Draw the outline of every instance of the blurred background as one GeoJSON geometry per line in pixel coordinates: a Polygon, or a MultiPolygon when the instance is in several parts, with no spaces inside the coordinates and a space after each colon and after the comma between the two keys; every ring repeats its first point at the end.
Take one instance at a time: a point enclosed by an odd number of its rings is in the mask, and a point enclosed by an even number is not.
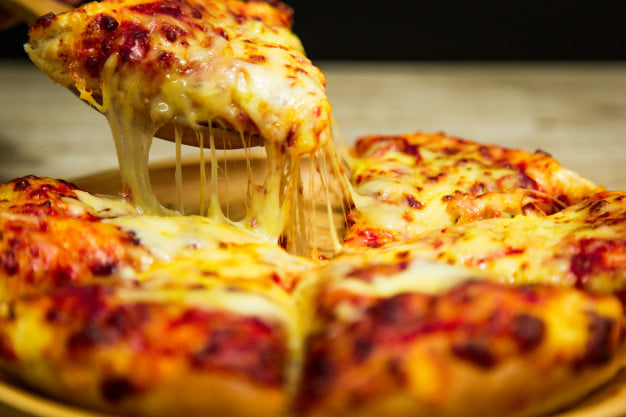
{"type": "Polygon", "coordinates": [[[626,2],[586,1],[581,2],[548,0],[508,1],[411,1],[389,0],[372,2],[317,0],[313,1],[291,1],[295,11],[295,30],[301,37],[309,55],[319,59],[468,60],[585,60],[626,58],[626,2]]]}
{"type": "MultiPolygon", "coordinates": [[[[412,1],[390,0],[383,1],[297,0],[285,0],[295,11],[295,31],[301,38],[309,56],[315,60],[355,59],[378,60],[609,60],[626,59],[626,3],[622,1],[584,1],[580,2],[551,0],[505,1],[412,1]]],[[[24,56],[21,46],[26,41],[26,29],[22,25],[2,34],[1,56],[24,56]]]]}
{"type": "MultiPolygon", "coordinates": [[[[428,131],[440,131],[478,141],[533,151],[540,148],[556,157],[562,164],[607,187],[626,189],[626,157],[626,3],[606,1],[581,2],[549,0],[461,2],[453,1],[378,1],[286,0],[295,11],[295,32],[299,35],[310,58],[325,71],[328,82],[327,91],[347,145],[360,135],[428,131]]],[[[30,173],[69,178],[116,167],[116,157],[106,120],[39,72],[26,58],[21,45],[26,41],[26,25],[18,25],[0,33],[0,180],[30,173]]],[[[155,139],[150,160],[169,159],[174,155],[173,144],[155,139]]],[[[198,154],[196,149],[188,149],[186,154],[198,154]]]]}

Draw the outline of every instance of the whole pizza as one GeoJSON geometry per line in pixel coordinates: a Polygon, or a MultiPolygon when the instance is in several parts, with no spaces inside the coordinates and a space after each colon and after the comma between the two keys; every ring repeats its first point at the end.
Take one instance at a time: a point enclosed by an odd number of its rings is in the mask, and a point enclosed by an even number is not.
{"type": "Polygon", "coordinates": [[[42,16],[31,28],[27,52],[39,68],[108,116],[117,148],[123,185],[121,197],[94,195],[66,181],[30,176],[0,184],[0,369],[33,389],[77,406],[128,416],[338,416],[539,416],[565,409],[614,378],[626,364],[626,192],[609,191],[565,168],[544,151],[532,153],[426,132],[361,137],[346,153],[335,149],[331,112],[322,72],[307,59],[297,37],[291,33],[292,11],[281,2],[249,0],[102,0],[62,14],[42,16]],[[201,150],[209,148],[208,167],[202,166],[201,212],[185,215],[183,207],[164,207],[151,191],[147,165],[151,136],[169,129],[178,146],[191,130],[201,150]],[[217,147],[231,147],[212,130],[233,131],[246,148],[255,141],[265,146],[268,160],[266,178],[253,178],[250,168],[243,216],[233,216],[217,195],[217,147]]]}

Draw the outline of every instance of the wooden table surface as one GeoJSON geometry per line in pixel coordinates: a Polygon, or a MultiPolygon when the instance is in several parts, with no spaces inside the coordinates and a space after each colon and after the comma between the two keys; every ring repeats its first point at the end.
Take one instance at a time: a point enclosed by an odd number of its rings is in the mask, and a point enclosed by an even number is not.
{"type": "MultiPolygon", "coordinates": [[[[552,154],[565,166],[611,189],[626,189],[626,179],[623,173],[626,162],[626,63],[583,64],[579,63],[407,63],[321,62],[328,79],[328,93],[334,107],[334,113],[348,142],[360,135],[372,133],[396,133],[420,130],[439,131],[470,139],[533,151],[539,148],[552,154]]],[[[116,166],[114,147],[105,118],[79,101],[65,89],[55,84],[28,62],[0,61],[0,181],[27,174],[72,178],[116,166]]],[[[150,160],[161,160],[174,155],[174,144],[155,139],[150,160]]],[[[189,148],[187,154],[197,154],[196,149],[189,148]]]]}

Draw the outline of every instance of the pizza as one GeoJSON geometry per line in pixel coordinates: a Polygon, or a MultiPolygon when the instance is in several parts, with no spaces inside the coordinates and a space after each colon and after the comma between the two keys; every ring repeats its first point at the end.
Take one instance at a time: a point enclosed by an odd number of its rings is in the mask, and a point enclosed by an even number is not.
{"type": "Polygon", "coordinates": [[[66,181],[30,176],[0,184],[0,369],[25,385],[71,404],[121,415],[148,416],[334,417],[397,416],[536,416],[564,409],[615,377],[626,364],[626,192],[606,190],[562,166],[543,150],[531,153],[434,133],[375,135],[360,138],[345,156],[335,151],[330,103],[324,91],[325,77],[306,57],[298,39],[290,30],[293,12],[280,2],[251,0],[104,0],[58,15],[44,15],[31,28],[27,52],[37,67],[108,116],[117,148],[123,187],[120,197],[94,195],[66,181]],[[155,133],[167,136],[168,128],[177,144],[176,186],[181,189],[180,145],[196,141],[201,153],[200,211],[194,215],[164,207],[151,191],[147,166],[150,141],[155,133]],[[244,217],[233,219],[216,193],[220,174],[215,149],[233,147],[224,131],[236,131],[243,147],[264,144],[268,162],[266,178],[257,184],[249,164],[244,217]],[[210,147],[210,176],[204,164],[204,146],[210,147]]]}
{"type": "Polygon", "coordinates": [[[83,98],[112,118],[121,111],[150,125],[151,132],[174,119],[181,118],[191,126],[199,124],[221,124],[247,135],[256,134],[267,140],[284,143],[290,153],[302,154],[318,147],[329,138],[330,104],[324,92],[325,76],[306,57],[299,39],[290,30],[293,18],[291,9],[278,2],[251,1],[143,0],[112,0],[88,3],[68,13],[43,15],[31,28],[26,49],[33,62],[54,80],[64,86],[75,88],[83,98]]]}
{"type": "Polygon", "coordinates": [[[429,415],[538,415],[568,405],[612,378],[624,365],[625,263],[621,247],[626,197],[622,192],[601,192],[552,214],[531,214],[463,222],[377,247],[347,241],[335,259],[318,260],[292,255],[257,233],[200,216],[166,217],[143,214],[127,202],[90,194],[67,182],[27,176],[0,186],[2,309],[0,317],[0,363],[5,372],[50,395],[85,407],[132,415],[300,415],[304,416],[429,415]],[[539,244],[532,235],[543,232],[539,244]]]}
{"type": "Polygon", "coordinates": [[[197,216],[178,218],[139,215],[133,207],[118,201],[92,196],[65,182],[29,177],[3,184],[0,191],[4,203],[0,215],[2,294],[0,353],[3,368],[44,392],[87,407],[134,415],[242,415],[273,416],[286,413],[295,376],[294,367],[302,355],[301,297],[295,291],[305,287],[303,273],[315,267],[315,261],[293,256],[262,237],[197,216]]]}
{"type": "Polygon", "coordinates": [[[382,253],[377,251],[367,256],[348,256],[328,265],[322,273],[323,284],[319,292],[313,330],[309,334],[301,384],[296,403],[298,411],[307,416],[517,416],[542,415],[571,403],[615,375],[624,364],[623,335],[624,329],[623,306],[617,297],[587,293],[572,287],[540,284],[512,286],[474,271],[404,256],[406,252],[382,253]]]}
{"type": "Polygon", "coordinates": [[[411,240],[426,231],[491,218],[509,218],[521,215],[543,216],[552,214],[603,189],[565,168],[546,153],[540,150],[532,154],[522,151],[477,143],[440,134],[417,133],[387,136],[376,135],[359,138],[355,144],[351,166],[351,182],[358,196],[355,209],[350,212],[349,225],[345,240],[351,246],[377,247],[393,241],[411,240]]]}
{"type": "MultiPolygon", "coordinates": [[[[216,149],[265,145],[270,163],[265,180],[248,191],[249,211],[241,223],[245,228],[261,230],[276,241],[284,229],[303,229],[305,225],[288,224],[297,217],[288,215],[302,185],[298,165],[303,154],[335,162],[331,123],[331,106],[324,90],[326,81],[322,72],[307,59],[299,39],[290,31],[292,20],[291,9],[279,2],[229,0],[225,1],[187,0],[107,0],[88,3],[67,13],[44,15],[31,26],[26,51],[33,62],[55,81],[76,91],[80,97],[107,116],[116,145],[125,197],[147,214],[175,214],[162,207],[152,192],[147,167],[151,139],[158,131],[176,140],[178,160],[182,142],[211,149],[213,178],[217,177],[216,149]],[[235,133],[225,137],[217,132],[235,133]]],[[[207,196],[202,186],[202,213],[217,219],[223,217],[213,182],[207,196]]],[[[334,171],[341,171],[341,167],[335,163],[334,171]]]]}
{"type": "MultiPolygon", "coordinates": [[[[385,246],[380,250],[410,254],[421,258],[453,265],[461,265],[477,271],[486,271],[496,274],[506,281],[522,285],[539,283],[563,285],[582,289],[595,293],[613,293],[623,291],[626,285],[626,275],[623,270],[626,265],[626,208],[624,204],[626,193],[617,191],[604,191],[549,216],[518,216],[511,218],[495,218],[433,230],[424,233],[409,243],[398,242],[385,246]]],[[[348,252],[364,250],[348,246],[348,252]]]]}

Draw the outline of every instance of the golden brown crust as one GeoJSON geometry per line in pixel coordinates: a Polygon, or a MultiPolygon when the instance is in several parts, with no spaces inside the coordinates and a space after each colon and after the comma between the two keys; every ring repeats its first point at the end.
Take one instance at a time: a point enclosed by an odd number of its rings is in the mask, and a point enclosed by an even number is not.
{"type": "Polygon", "coordinates": [[[146,415],[201,415],[207,412],[235,415],[271,416],[282,413],[287,406],[286,373],[289,356],[284,328],[278,322],[173,302],[132,302],[119,294],[133,290],[99,285],[59,289],[43,296],[30,297],[11,303],[0,321],[0,361],[4,367],[30,384],[72,402],[109,411],[146,415]],[[254,407],[237,399],[244,393],[257,401],[254,407]]]}
{"type": "Polygon", "coordinates": [[[609,379],[624,365],[623,348],[624,321],[620,302],[613,296],[600,297],[589,295],[575,289],[544,286],[515,287],[482,281],[461,283],[441,295],[407,292],[384,298],[352,293],[344,288],[331,285],[320,296],[316,329],[309,341],[298,406],[305,416],[374,416],[390,412],[395,416],[506,416],[537,415],[567,404],[609,379]]]}

